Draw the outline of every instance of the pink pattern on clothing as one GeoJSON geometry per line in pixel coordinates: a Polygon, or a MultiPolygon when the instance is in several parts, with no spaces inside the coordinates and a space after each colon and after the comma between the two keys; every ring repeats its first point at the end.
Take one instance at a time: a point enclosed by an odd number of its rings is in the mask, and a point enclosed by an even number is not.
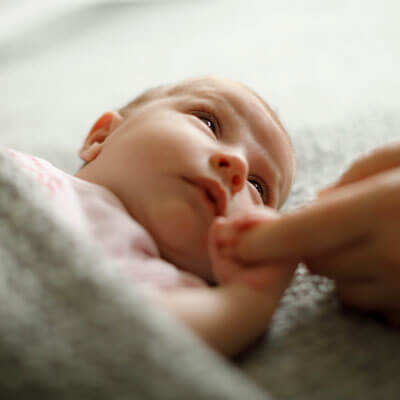
{"type": "Polygon", "coordinates": [[[175,287],[190,286],[206,286],[205,281],[189,273],[181,271],[171,264],[161,259],[156,243],[147,231],[131,217],[119,199],[110,191],[104,187],[72,176],[55,167],[46,160],[9,149],[7,149],[8,154],[16,160],[20,166],[35,178],[46,191],[49,196],[48,206],[53,208],[56,216],[82,236],[83,240],[88,240],[95,246],[97,251],[111,261],[110,265],[115,265],[116,271],[120,271],[138,287],[170,289],[175,287]]]}
{"type": "Polygon", "coordinates": [[[27,170],[32,174],[41,185],[47,188],[53,198],[54,194],[55,196],[56,191],[60,189],[62,185],[61,179],[51,171],[47,162],[42,162],[45,161],[30,155],[25,155],[10,149],[5,150],[15,159],[27,170]]]}

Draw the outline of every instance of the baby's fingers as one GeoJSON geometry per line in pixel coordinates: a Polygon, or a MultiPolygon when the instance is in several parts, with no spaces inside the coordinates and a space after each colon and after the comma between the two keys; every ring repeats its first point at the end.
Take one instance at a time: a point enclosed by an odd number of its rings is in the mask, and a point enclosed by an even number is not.
{"type": "Polygon", "coordinates": [[[250,287],[262,290],[268,290],[272,297],[279,298],[284,290],[289,284],[295,269],[295,265],[287,264],[276,265],[270,264],[260,264],[244,265],[223,253],[224,244],[231,239],[225,235],[219,235],[219,231],[223,228],[224,224],[223,219],[219,219],[211,226],[209,234],[209,252],[212,263],[212,269],[215,280],[219,283],[223,284],[233,280],[238,281],[250,287]]]}
{"type": "Polygon", "coordinates": [[[221,229],[223,225],[222,218],[218,218],[214,222],[210,228],[208,242],[208,248],[209,254],[211,261],[212,267],[212,271],[215,280],[219,283],[227,283],[241,268],[239,264],[230,257],[225,257],[222,252],[224,245],[225,241],[218,236],[221,229]]]}
{"type": "Polygon", "coordinates": [[[247,269],[238,273],[237,278],[241,281],[253,288],[264,291],[268,290],[271,296],[277,299],[281,297],[284,291],[289,285],[294,273],[296,266],[292,264],[275,264],[265,265],[247,268],[247,269]]]}

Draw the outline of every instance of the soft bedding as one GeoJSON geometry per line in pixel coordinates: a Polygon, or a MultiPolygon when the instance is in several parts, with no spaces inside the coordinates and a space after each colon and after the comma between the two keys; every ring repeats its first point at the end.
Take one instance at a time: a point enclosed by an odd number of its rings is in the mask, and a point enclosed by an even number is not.
{"type": "MultiPolygon", "coordinates": [[[[54,210],[46,207],[46,198],[38,185],[4,151],[0,156],[0,319],[0,336],[1,398],[31,398],[32,394],[45,398],[66,398],[237,399],[275,398],[280,399],[397,399],[400,392],[400,334],[371,317],[343,309],[334,297],[333,284],[327,279],[309,275],[301,265],[291,287],[287,290],[269,331],[231,364],[212,352],[201,341],[168,315],[156,307],[111,272],[112,270],[80,236],[65,225],[54,210]]],[[[295,138],[297,152],[303,156],[299,158],[299,176],[288,209],[310,200],[316,189],[337,175],[337,165],[346,165],[352,157],[381,143],[396,139],[394,132],[400,132],[400,119],[394,114],[376,113],[374,119],[362,118],[349,136],[347,126],[324,129],[324,135],[299,131],[295,138]]]]}
{"type": "MultiPolygon", "coordinates": [[[[146,88],[200,74],[215,73],[246,82],[265,98],[278,112],[294,142],[298,163],[297,180],[285,209],[292,209],[314,199],[317,190],[334,181],[356,156],[388,141],[400,140],[399,87],[398,72],[400,68],[398,1],[363,0],[290,2],[242,1],[194,2],[187,1],[139,2],[135,5],[90,1],[34,3],[22,0],[18,2],[0,2],[0,145],[42,157],[69,173],[74,173],[81,163],[76,154],[91,123],[104,111],[124,103],[146,88]]],[[[284,296],[268,333],[231,364],[212,352],[190,332],[111,273],[112,269],[82,238],[64,225],[58,215],[45,207],[45,197],[38,186],[8,158],[0,152],[0,399],[166,399],[393,400],[400,396],[400,333],[365,315],[343,309],[335,299],[332,281],[310,275],[300,266],[293,283],[284,296]]]]}
{"type": "Polygon", "coordinates": [[[206,349],[203,344],[168,316],[138,295],[130,285],[112,273],[113,267],[106,264],[76,232],[70,230],[54,210],[46,206],[47,198],[39,185],[19,167],[11,157],[4,152],[0,153],[0,398],[5,399],[135,399],[263,399],[262,392],[247,379],[206,349]]]}

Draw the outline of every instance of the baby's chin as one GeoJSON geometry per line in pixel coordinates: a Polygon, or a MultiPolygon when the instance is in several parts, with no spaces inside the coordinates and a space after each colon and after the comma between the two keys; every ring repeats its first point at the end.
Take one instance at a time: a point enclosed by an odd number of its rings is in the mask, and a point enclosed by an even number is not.
{"type": "Polygon", "coordinates": [[[200,246],[193,245],[193,242],[188,243],[187,241],[183,243],[172,243],[170,239],[168,242],[157,243],[162,258],[172,264],[178,269],[195,275],[205,280],[209,283],[215,282],[212,272],[211,263],[208,254],[207,247],[204,242],[200,246]]]}
{"type": "Polygon", "coordinates": [[[209,227],[208,222],[197,213],[189,203],[178,201],[172,198],[164,202],[162,206],[151,208],[147,218],[143,225],[149,232],[155,241],[159,249],[162,258],[174,265],[179,269],[186,271],[207,280],[213,281],[207,245],[209,227]]]}

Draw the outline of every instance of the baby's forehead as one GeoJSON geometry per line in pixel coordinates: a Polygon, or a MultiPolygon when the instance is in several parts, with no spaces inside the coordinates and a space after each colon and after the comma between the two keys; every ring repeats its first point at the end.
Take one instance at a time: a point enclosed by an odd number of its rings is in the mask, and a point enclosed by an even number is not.
{"type": "Polygon", "coordinates": [[[168,86],[166,93],[167,96],[180,95],[186,95],[196,98],[203,98],[223,100],[229,104],[238,105],[234,108],[246,108],[242,106],[247,104],[250,107],[256,107],[262,113],[268,114],[279,126],[283,131],[284,129],[278,117],[274,111],[264,99],[253,90],[241,82],[217,77],[206,77],[204,78],[197,78],[185,80],[173,85],[168,86]]]}
{"type": "Polygon", "coordinates": [[[169,87],[168,91],[168,95],[189,95],[202,97],[213,96],[217,96],[222,99],[231,100],[234,98],[240,99],[244,102],[249,95],[254,96],[254,93],[244,85],[239,82],[231,81],[226,79],[210,77],[205,78],[195,78],[182,81],[169,87]]]}

